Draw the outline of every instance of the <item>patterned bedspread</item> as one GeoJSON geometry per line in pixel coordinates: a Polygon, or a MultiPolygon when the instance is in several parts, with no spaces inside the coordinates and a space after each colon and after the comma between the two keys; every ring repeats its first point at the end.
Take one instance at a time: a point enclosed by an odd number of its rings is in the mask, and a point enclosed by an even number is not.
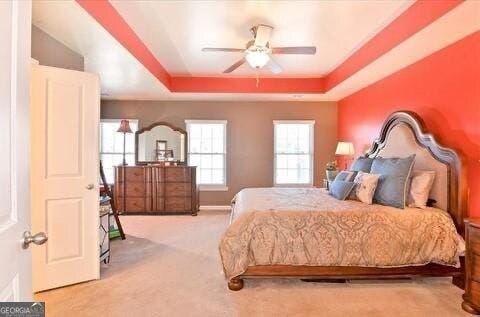
{"type": "Polygon", "coordinates": [[[221,240],[219,248],[226,278],[230,279],[245,272],[248,266],[281,264],[287,265],[337,266],[394,267],[414,265],[423,265],[431,262],[448,265],[458,265],[458,256],[461,243],[450,215],[442,210],[433,208],[422,209],[408,208],[403,210],[379,205],[368,205],[355,201],[340,201],[330,196],[324,189],[312,188],[252,188],[243,190],[235,196],[231,223],[221,240]]]}

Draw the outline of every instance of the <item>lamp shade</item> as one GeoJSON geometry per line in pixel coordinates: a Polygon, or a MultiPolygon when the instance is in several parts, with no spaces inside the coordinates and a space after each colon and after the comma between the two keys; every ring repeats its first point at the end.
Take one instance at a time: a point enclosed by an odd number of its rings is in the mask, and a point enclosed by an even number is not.
{"type": "Polygon", "coordinates": [[[335,153],[337,155],[353,156],[355,152],[354,149],[353,143],[349,142],[338,142],[337,147],[335,153]]]}
{"type": "Polygon", "coordinates": [[[122,118],[120,125],[120,126],[117,131],[117,132],[128,133],[132,133],[132,131],[129,125],[129,120],[123,119],[122,118]]]}

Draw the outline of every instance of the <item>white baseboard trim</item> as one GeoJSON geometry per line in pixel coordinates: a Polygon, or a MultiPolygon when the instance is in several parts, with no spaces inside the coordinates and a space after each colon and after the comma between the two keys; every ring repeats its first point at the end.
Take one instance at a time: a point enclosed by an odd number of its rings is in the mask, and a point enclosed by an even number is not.
{"type": "Polygon", "coordinates": [[[214,211],[221,210],[230,210],[231,208],[231,206],[225,205],[200,205],[200,211],[205,210],[216,210],[214,211]]]}

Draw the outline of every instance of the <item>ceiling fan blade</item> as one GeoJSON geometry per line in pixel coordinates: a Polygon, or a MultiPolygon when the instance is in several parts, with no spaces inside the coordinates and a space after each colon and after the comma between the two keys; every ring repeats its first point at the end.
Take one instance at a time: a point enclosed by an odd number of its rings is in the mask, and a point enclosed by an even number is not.
{"type": "Polygon", "coordinates": [[[259,24],[256,28],[256,33],[254,45],[264,47],[266,46],[270,39],[271,34],[273,29],[273,27],[267,25],[259,24]]]}
{"type": "Polygon", "coordinates": [[[205,52],[244,52],[245,50],[246,49],[228,48],[202,48],[202,51],[205,52]]]}
{"type": "Polygon", "coordinates": [[[272,73],[277,74],[282,72],[283,70],[281,66],[270,56],[270,57],[269,61],[267,65],[269,69],[270,69],[272,73]]]}
{"type": "Polygon", "coordinates": [[[280,47],[272,48],[272,54],[299,54],[314,55],[316,52],[316,47],[314,46],[307,46],[305,47],[280,47]]]}
{"type": "Polygon", "coordinates": [[[246,62],[245,58],[243,58],[225,70],[223,73],[230,73],[242,65],[246,62]]]}

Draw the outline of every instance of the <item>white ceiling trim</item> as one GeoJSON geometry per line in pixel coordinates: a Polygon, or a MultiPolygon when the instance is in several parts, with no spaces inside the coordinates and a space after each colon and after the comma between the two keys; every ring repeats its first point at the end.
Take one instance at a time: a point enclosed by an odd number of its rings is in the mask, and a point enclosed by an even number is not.
{"type": "Polygon", "coordinates": [[[332,72],[350,58],[356,52],[384,29],[396,19],[412,5],[415,3],[415,0],[410,0],[406,2],[400,7],[397,10],[392,16],[387,19],[376,29],[372,31],[370,35],[365,38],[357,45],[342,59],[338,63],[333,65],[327,72],[327,74],[332,72]]]}
{"type": "Polygon", "coordinates": [[[335,87],[326,94],[335,100],[340,100],[398,71],[471,34],[480,30],[480,1],[472,1],[464,2],[443,16],[412,36],[347,79],[335,87]]]}
{"type": "Polygon", "coordinates": [[[34,24],[85,57],[86,71],[99,73],[102,83],[102,92],[110,94],[101,99],[171,100],[274,101],[332,101],[339,100],[386,77],[395,72],[471,34],[480,30],[480,1],[466,1],[449,12],[348,78],[326,94],[288,94],[222,93],[171,93],[122,46],[74,1],[50,2],[35,1],[33,5],[34,9],[34,24]]]}
{"type": "Polygon", "coordinates": [[[256,74],[248,65],[243,65],[230,75],[221,73],[228,67],[242,58],[244,53],[202,52],[201,47],[225,47],[244,48],[246,43],[253,38],[249,30],[254,25],[260,23],[271,24],[274,28],[271,39],[271,46],[317,46],[317,55],[275,55],[275,60],[285,69],[280,75],[274,75],[267,69],[258,70],[260,77],[290,78],[295,77],[322,77],[348,58],[355,50],[374,36],[413,4],[413,0],[351,1],[156,1],[141,2],[114,0],[110,2],[144,43],[172,76],[229,77],[235,78],[252,77],[256,74]]]}

